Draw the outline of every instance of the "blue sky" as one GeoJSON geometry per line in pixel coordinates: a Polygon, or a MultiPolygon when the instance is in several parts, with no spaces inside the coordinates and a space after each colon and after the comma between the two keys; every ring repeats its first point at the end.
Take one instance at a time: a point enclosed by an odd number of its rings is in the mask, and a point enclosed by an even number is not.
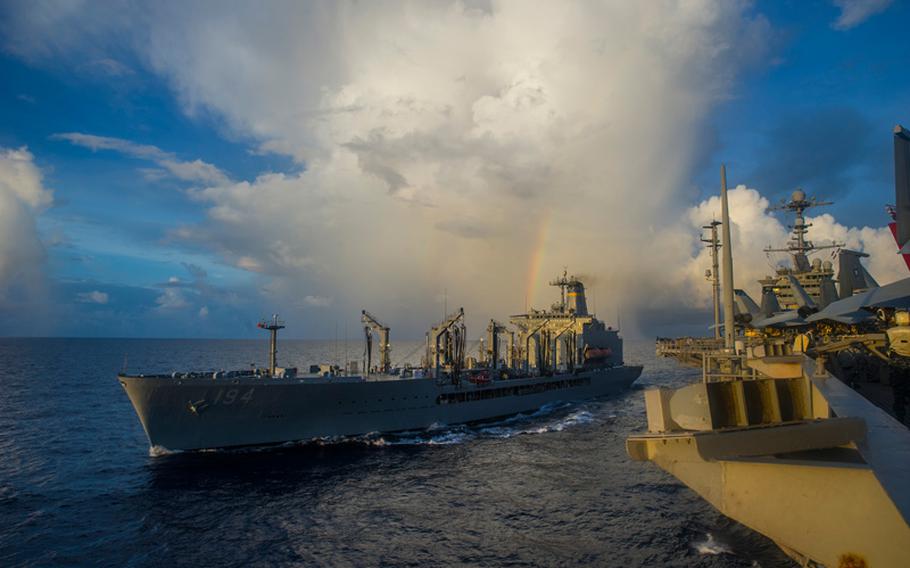
{"type": "MultiPolygon", "coordinates": [[[[381,267],[365,273],[345,272],[326,260],[381,244],[383,230],[410,225],[412,212],[451,207],[425,204],[393,181],[420,176],[421,151],[386,144],[365,155],[360,142],[387,141],[396,128],[396,112],[377,113],[388,122],[364,135],[324,142],[348,124],[307,118],[295,129],[286,124],[299,116],[278,93],[287,77],[318,77],[300,95],[313,98],[304,114],[318,116],[327,91],[342,98],[357,85],[365,93],[387,88],[381,81],[365,87],[349,77],[368,67],[336,45],[327,45],[324,63],[318,53],[284,58],[290,52],[313,51],[313,46],[284,45],[281,32],[271,38],[242,17],[226,17],[232,8],[218,4],[197,6],[199,12],[216,11],[225,28],[224,66],[205,60],[211,52],[176,57],[160,39],[170,37],[196,45],[178,29],[163,32],[178,10],[110,16],[91,3],[75,15],[54,3],[11,2],[0,9],[0,149],[27,148],[47,190],[53,192],[52,205],[31,211],[45,256],[34,268],[40,282],[7,275],[0,310],[0,335],[255,337],[254,320],[278,310],[301,322],[291,335],[328,338],[339,321],[357,325],[357,286],[405,287],[380,271],[405,272],[415,263],[427,263],[416,275],[441,270],[419,252],[400,251],[415,260],[399,268],[379,252],[350,264],[381,267]],[[274,193],[251,198],[248,224],[234,194],[261,187],[296,203],[302,193],[313,192],[303,209],[278,208],[268,216],[257,208],[274,193]],[[343,193],[359,181],[314,184],[323,164],[337,160],[332,179],[363,174],[364,185],[384,181],[389,187],[359,198],[343,193]],[[345,223],[362,226],[370,208],[392,208],[386,202],[408,206],[403,217],[386,217],[376,227],[347,241],[345,223]],[[246,57],[253,50],[275,49],[284,59],[251,65],[246,57]],[[246,114],[245,94],[257,91],[276,100],[246,114]],[[271,223],[298,226],[285,241],[271,223]],[[181,177],[162,164],[177,164],[193,171],[181,177]],[[316,218],[329,219],[326,230],[307,226],[316,218]],[[348,208],[326,209],[323,203],[336,198],[348,208]],[[104,137],[101,146],[73,136],[104,137]],[[124,39],[136,25],[142,40],[124,39]],[[338,159],[337,147],[353,152],[338,159]],[[327,251],[314,248],[324,237],[327,251]],[[267,189],[284,181],[288,188],[267,189]]],[[[737,54],[739,37],[716,30],[733,54],[717,60],[720,81],[707,88],[723,91],[700,104],[697,119],[683,120],[686,137],[662,143],[664,156],[690,146],[692,156],[666,182],[673,206],[692,206],[716,192],[718,165],[727,162],[733,184],[743,183],[775,202],[797,186],[838,203],[828,210],[844,226],[884,226],[884,204],[893,201],[890,133],[894,123],[910,123],[910,44],[906,32],[910,3],[871,2],[865,18],[837,27],[843,8],[825,1],[742,4],[728,16],[758,34],[749,56],[737,54]]],[[[456,234],[471,247],[503,250],[495,230],[487,240],[469,234],[486,213],[469,203],[441,220],[435,218],[416,239],[436,242],[442,234],[456,234]]],[[[387,292],[374,298],[416,338],[421,314],[431,310],[446,280],[428,277],[412,290],[427,299],[411,314],[406,293],[387,292]]],[[[486,273],[501,265],[510,282],[524,284],[526,273],[494,258],[486,273]]],[[[360,8],[353,6],[344,14],[294,15],[302,28],[323,17],[335,22],[360,8]]],[[[542,167],[504,155],[496,164],[519,164],[531,177],[542,167]]],[[[643,165],[643,180],[660,168],[660,157],[643,165]]],[[[653,72],[669,76],[686,72],[669,66],[653,72]]],[[[417,86],[412,100],[432,100],[417,86]]],[[[342,25],[321,33],[351,33],[342,25]]],[[[655,322],[648,319],[641,331],[654,331],[655,322]]],[[[350,108],[365,108],[362,94],[350,108]]],[[[495,151],[505,152],[516,145],[500,144],[495,151]]],[[[700,66],[696,56],[684,64],[700,66]]]]}
{"type": "Polygon", "coordinates": [[[883,204],[893,202],[893,172],[890,130],[895,124],[910,121],[910,79],[905,66],[910,57],[910,42],[906,38],[906,22],[910,20],[910,9],[906,2],[898,2],[851,29],[837,30],[830,24],[837,19],[838,8],[825,2],[766,2],[757,6],[776,27],[779,46],[768,67],[751,75],[740,87],[739,97],[721,110],[716,125],[721,134],[720,149],[712,158],[729,162],[736,172],[734,179],[760,185],[764,194],[780,197],[799,185],[838,201],[830,211],[853,224],[875,226],[882,222],[883,204]]]}

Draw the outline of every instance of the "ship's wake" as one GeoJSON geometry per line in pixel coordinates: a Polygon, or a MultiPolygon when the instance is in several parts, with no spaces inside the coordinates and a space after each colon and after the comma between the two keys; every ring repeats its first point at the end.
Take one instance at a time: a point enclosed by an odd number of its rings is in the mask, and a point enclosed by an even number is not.
{"type": "Polygon", "coordinates": [[[708,555],[733,554],[733,551],[726,545],[716,540],[712,533],[707,533],[705,540],[697,542],[692,545],[699,554],[708,555]]]}
{"type": "MultiPolygon", "coordinates": [[[[504,419],[468,425],[456,425],[434,424],[426,429],[393,433],[372,433],[358,436],[330,437],[296,441],[276,445],[202,450],[193,451],[188,453],[247,453],[316,445],[323,446],[362,445],[378,447],[389,446],[440,446],[461,444],[477,440],[507,439],[519,436],[560,432],[599,421],[611,421],[617,416],[594,403],[576,403],[556,402],[544,406],[530,413],[521,413],[504,419]]],[[[149,451],[150,457],[159,457],[185,453],[154,445],[149,451]]]]}
{"type": "Polygon", "coordinates": [[[149,448],[149,457],[158,457],[178,454],[183,452],[180,450],[171,450],[162,446],[154,445],[149,448]]]}
{"type": "Polygon", "coordinates": [[[342,441],[353,441],[375,446],[426,446],[460,444],[476,440],[491,439],[508,439],[516,436],[560,432],[566,429],[594,422],[595,417],[591,410],[569,403],[552,403],[528,414],[518,414],[502,420],[471,425],[462,425],[450,426],[436,424],[425,430],[404,432],[393,434],[372,434],[342,441]]]}

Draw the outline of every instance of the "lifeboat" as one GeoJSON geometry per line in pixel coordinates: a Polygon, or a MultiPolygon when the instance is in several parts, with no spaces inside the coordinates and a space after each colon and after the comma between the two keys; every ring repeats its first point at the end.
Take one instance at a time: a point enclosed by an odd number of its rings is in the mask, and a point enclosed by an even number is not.
{"type": "Polygon", "coordinates": [[[469,375],[468,381],[474,384],[479,385],[489,384],[491,381],[489,374],[484,372],[469,375]]]}
{"type": "Polygon", "coordinates": [[[612,349],[608,347],[602,348],[598,348],[586,347],[584,351],[584,359],[587,361],[593,361],[602,360],[608,358],[612,356],[612,349]]]}

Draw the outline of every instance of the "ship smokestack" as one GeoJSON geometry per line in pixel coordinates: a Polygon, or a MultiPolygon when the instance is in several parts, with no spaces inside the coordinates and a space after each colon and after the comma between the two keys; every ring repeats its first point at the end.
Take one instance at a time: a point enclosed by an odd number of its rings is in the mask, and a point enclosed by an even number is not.
{"type": "Polygon", "coordinates": [[[562,276],[550,282],[551,286],[560,287],[560,300],[559,304],[554,305],[554,310],[566,313],[573,313],[578,316],[589,316],[587,308],[584,284],[575,276],[569,276],[565,269],[562,276]]]}
{"type": "Polygon", "coordinates": [[[588,315],[584,285],[581,281],[574,278],[568,282],[566,289],[566,302],[568,310],[578,316],[584,316],[588,315]]]}

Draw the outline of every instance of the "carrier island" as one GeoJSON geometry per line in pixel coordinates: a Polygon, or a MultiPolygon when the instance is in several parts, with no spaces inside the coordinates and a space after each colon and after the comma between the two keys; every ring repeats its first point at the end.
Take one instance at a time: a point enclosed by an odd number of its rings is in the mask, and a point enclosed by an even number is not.
{"type": "Polygon", "coordinates": [[[275,316],[258,324],[270,333],[269,368],[210,372],[174,372],[167,374],[119,374],[118,379],[134,407],[153,449],[190,450],[276,444],[317,439],[425,429],[437,424],[450,425],[485,421],[537,409],[555,401],[581,400],[614,394],[629,387],[639,376],[643,367],[624,364],[622,339],[618,330],[608,326],[587,310],[584,282],[565,273],[550,284],[560,289],[560,299],[549,308],[512,316],[508,325],[491,319],[475,356],[466,353],[467,340],[464,309],[457,310],[427,332],[425,352],[421,366],[392,367],[388,328],[365,309],[362,313],[366,342],[363,372],[357,372],[357,366],[314,365],[304,374],[277,366],[277,333],[285,325],[275,316]],[[374,332],[378,337],[378,363],[372,364],[374,332]]]}

